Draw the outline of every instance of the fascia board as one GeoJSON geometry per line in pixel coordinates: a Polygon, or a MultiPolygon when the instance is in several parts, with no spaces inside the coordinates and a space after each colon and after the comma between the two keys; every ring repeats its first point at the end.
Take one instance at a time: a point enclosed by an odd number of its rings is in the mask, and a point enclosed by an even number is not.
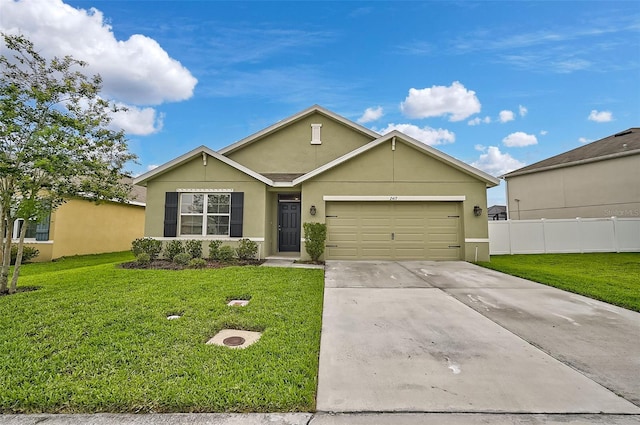
{"type": "Polygon", "coordinates": [[[426,153],[454,166],[459,169],[480,179],[486,182],[488,187],[492,187],[500,184],[498,179],[471,166],[410,137],[399,131],[395,130],[381,137],[322,166],[308,173],[293,180],[293,185],[297,185],[326,171],[389,140],[395,137],[401,141],[409,144],[426,153]]]}
{"type": "Polygon", "coordinates": [[[513,177],[547,171],[575,166],[608,160],[640,154],[640,150],[634,150],[630,151],[611,154],[593,158],[591,158],[559,164],[528,170],[520,172],[517,170],[501,175],[500,178],[505,179],[513,177]]]}
{"type": "Polygon", "coordinates": [[[132,184],[145,186],[148,181],[161,174],[177,167],[203,153],[228,165],[270,186],[273,186],[273,181],[254,171],[220,154],[205,146],[200,146],[154,169],[134,179],[132,184]]]}
{"type": "Polygon", "coordinates": [[[332,112],[318,105],[314,105],[309,108],[297,113],[243,139],[221,149],[218,152],[223,155],[231,153],[250,143],[280,129],[313,113],[317,112],[327,116],[375,139],[379,138],[380,134],[332,112]]]}
{"type": "Polygon", "coordinates": [[[494,177],[489,174],[484,172],[440,151],[429,146],[396,130],[395,130],[388,134],[396,133],[398,134],[393,134],[402,140],[414,146],[414,147],[440,159],[447,163],[451,164],[465,172],[474,176],[486,182],[489,187],[497,186],[500,182],[498,178],[494,177]]]}

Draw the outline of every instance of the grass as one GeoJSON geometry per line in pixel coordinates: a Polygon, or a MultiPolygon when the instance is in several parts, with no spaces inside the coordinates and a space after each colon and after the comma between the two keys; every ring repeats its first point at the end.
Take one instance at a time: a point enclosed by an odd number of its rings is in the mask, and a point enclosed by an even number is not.
{"type": "Polygon", "coordinates": [[[640,311],[640,253],[587,253],[583,254],[550,254],[491,256],[491,262],[479,262],[481,266],[524,278],[620,306],[631,310],[640,311]]]}
{"type": "Polygon", "coordinates": [[[62,412],[183,412],[312,411],[315,407],[324,274],[320,270],[250,267],[180,271],[119,269],[115,264],[132,259],[129,253],[69,258],[55,263],[25,265],[20,285],[41,287],[35,291],[0,297],[0,336],[0,413],[62,412]],[[222,328],[230,328],[263,331],[262,339],[244,350],[235,350],[204,343],[222,328]],[[233,298],[251,298],[247,307],[227,307],[226,302],[233,298]],[[167,315],[182,314],[179,320],[167,320],[167,315]]]}

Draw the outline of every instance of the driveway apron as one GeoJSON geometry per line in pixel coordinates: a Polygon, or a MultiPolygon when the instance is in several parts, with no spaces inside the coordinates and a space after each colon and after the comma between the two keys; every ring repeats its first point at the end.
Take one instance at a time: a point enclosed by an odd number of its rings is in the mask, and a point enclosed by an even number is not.
{"type": "Polygon", "coordinates": [[[597,413],[640,414],[638,378],[640,314],[621,309],[521,279],[513,278],[463,262],[357,262],[327,261],[317,409],[328,412],[471,412],[532,413],[597,413]],[[622,365],[600,367],[620,360],[622,365]]]}

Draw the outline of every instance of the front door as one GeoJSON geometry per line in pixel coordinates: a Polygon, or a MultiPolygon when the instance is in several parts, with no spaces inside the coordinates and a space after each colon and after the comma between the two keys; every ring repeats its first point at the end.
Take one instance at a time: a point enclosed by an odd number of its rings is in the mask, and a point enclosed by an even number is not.
{"type": "Polygon", "coordinates": [[[300,202],[290,201],[280,201],[278,211],[278,225],[279,243],[278,248],[280,252],[300,252],[300,202]]]}

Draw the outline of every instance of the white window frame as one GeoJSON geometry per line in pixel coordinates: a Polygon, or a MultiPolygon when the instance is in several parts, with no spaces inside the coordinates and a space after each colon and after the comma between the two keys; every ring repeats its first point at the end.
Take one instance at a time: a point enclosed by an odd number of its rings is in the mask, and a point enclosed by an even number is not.
{"type": "Polygon", "coordinates": [[[205,189],[200,192],[180,192],[178,210],[179,221],[178,226],[178,236],[183,237],[195,237],[199,236],[206,237],[229,237],[230,233],[231,219],[231,193],[218,191],[212,192],[205,189]],[[199,195],[203,196],[203,213],[182,213],[183,197],[185,195],[199,195]],[[209,196],[219,196],[221,195],[227,195],[229,202],[229,209],[228,213],[208,213],[208,200],[209,196]],[[200,234],[186,234],[182,233],[182,220],[183,216],[187,216],[202,217],[202,230],[200,234]],[[208,217],[214,217],[212,216],[224,217],[228,217],[227,234],[207,234],[208,222],[208,217]]]}
{"type": "MultiPolygon", "coordinates": [[[[22,225],[29,225],[28,221],[24,219],[20,218],[19,218],[15,220],[14,225],[12,231],[12,240],[18,240],[20,236],[20,223],[25,223],[22,225]]],[[[25,241],[35,241],[36,239],[35,237],[31,238],[29,238],[25,237],[25,241]]]]}

